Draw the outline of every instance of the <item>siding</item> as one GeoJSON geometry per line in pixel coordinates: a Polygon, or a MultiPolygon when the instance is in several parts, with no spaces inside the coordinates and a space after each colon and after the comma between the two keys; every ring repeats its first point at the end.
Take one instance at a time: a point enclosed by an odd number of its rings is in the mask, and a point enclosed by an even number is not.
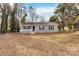
{"type": "Polygon", "coordinates": [[[54,26],[54,30],[49,30],[49,26],[45,26],[44,24],[44,30],[39,30],[39,25],[37,26],[35,26],[35,30],[36,28],[35,32],[38,33],[45,33],[54,32],[58,32],[58,26],[54,25],[52,26],[54,26]]]}
{"type": "Polygon", "coordinates": [[[21,25],[20,33],[48,33],[54,32],[58,32],[58,25],[54,24],[50,23],[52,24],[32,24],[22,25],[25,26],[31,26],[31,29],[23,29],[21,25]],[[54,26],[54,29],[53,30],[49,30],[49,25],[52,26],[54,26]],[[44,30],[39,30],[39,26],[44,26],[44,30]],[[35,26],[35,31],[33,32],[32,30],[32,26],[35,26]]]}

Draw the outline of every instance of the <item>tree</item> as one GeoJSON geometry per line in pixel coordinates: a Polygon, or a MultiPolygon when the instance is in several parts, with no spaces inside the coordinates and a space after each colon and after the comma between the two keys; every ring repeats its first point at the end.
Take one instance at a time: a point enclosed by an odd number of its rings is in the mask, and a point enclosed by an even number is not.
{"type": "Polygon", "coordinates": [[[13,6],[12,10],[11,11],[10,24],[10,28],[11,32],[18,32],[20,28],[19,29],[19,25],[20,21],[24,21],[23,22],[25,21],[25,17],[27,16],[26,11],[26,7],[25,9],[24,4],[15,3],[13,6]]]}
{"type": "Polygon", "coordinates": [[[8,32],[8,28],[10,28],[10,31],[13,32],[18,32],[20,28],[19,27],[20,23],[19,25],[21,19],[23,18],[24,19],[26,15],[25,12],[27,10],[21,10],[23,7],[24,9],[23,4],[17,4],[19,3],[12,4],[12,6],[8,3],[1,3],[0,6],[0,15],[2,19],[1,22],[1,33],[7,33],[8,32]],[[21,15],[25,14],[24,15],[24,16],[21,15]]]}
{"type": "Polygon", "coordinates": [[[19,8],[18,3],[15,3],[12,10],[11,11],[10,24],[10,31],[13,32],[18,32],[19,30],[18,31],[19,27],[19,21],[17,17],[18,17],[18,10],[19,12],[18,8],[18,6],[19,8]]]}
{"type": "Polygon", "coordinates": [[[60,16],[61,20],[59,23],[61,23],[61,26],[64,31],[64,27],[66,26],[66,24],[69,20],[73,23],[74,23],[74,19],[75,20],[78,13],[78,11],[74,3],[73,4],[71,3],[62,3],[61,5],[60,3],[55,11],[55,14],[60,16]]]}
{"type": "Polygon", "coordinates": [[[63,25],[61,26],[63,31],[64,29],[64,21],[65,11],[66,5],[64,4],[59,4],[56,11],[55,10],[55,14],[58,14],[62,20],[60,23],[63,25]]]}
{"type": "Polygon", "coordinates": [[[35,22],[34,21],[36,17],[36,13],[35,10],[31,5],[29,8],[29,16],[31,17],[29,17],[31,21],[31,22],[35,22]]]}
{"type": "Polygon", "coordinates": [[[55,22],[57,20],[57,16],[53,15],[55,16],[51,16],[49,20],[49,22],[55,22]]]}
{"type": "Polygon", "coordinates": [[[7,27],[8,29],[8,18],[10,14],[11,9],[9,4],[7,3],[2,3],[0,4],[1,14],[1,19],[2,17],[1,26],[1,33],[7,33],[8,32],[7,27]]]}
{"type": "Polygon", "coordinates": [[[26,18],[24,18],[28,15],[26,14],[25,13],[21,20],[21,23],[25,23],[26,22],[26,18]]]}
{"type": "Polygon", "coordinates": [[[23,5],[25,4],[20,4],[19,8],[20,7],[19,11],[20,11],[19,15],[20,14],[21,23],[25,23],[27,19],[26,20],[27,14],[27,10],[25,6],[23,5]]]}

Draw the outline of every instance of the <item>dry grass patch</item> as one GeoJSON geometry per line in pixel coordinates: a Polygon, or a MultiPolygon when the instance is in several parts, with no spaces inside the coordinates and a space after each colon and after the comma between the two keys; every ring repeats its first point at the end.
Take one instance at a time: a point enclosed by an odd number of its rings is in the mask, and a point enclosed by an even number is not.
{"type": "Polygon", "coordinates": [[[43,55],[41,56],[45,55],[49,56],[47,55],[79,55],[79,33],[78,35],[79,32],[75,33],[64,33],[56,34],[58,33],[52,34],[54,33],[50,34],[45,34],[31,35],[22,35],[18,33],[9,33],[8,35],[4,34],[0,34],[0,55],[43,55]]]}

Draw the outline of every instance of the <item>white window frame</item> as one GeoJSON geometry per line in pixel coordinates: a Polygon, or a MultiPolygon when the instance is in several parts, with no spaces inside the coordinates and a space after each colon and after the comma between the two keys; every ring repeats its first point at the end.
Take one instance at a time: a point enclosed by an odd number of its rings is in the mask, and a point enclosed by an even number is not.
{"type": "Polygon", "coordinates": [[[39,28],[39,30],[44,30],[45,26],[44,28],[44,25],[40,25],[39,28]]]}
{"type": "Polygon", "coordinates": [[[23,26],[23,30],[24,29],[30,29],[30,26],[23,26]],[[26,28],[24,28],[24,27],[25,27],[26,28]]]}
{"type": "Polygon", "coordinates": [[[52,25],[50,25],[48,26],[49,30],[54,30],[54,26],[52,25]]]}

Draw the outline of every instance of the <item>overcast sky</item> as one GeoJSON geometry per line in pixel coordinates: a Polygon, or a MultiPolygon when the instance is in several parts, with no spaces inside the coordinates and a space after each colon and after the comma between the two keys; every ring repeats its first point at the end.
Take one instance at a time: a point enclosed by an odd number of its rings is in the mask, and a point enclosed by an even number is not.
{"type": "Polygon", "coordinates": [[[48,21],[50,17],[51,16],[52,16],[54,11],[56,8],[58,4],[56,3],[26,3],[25,5],[27,8],[31,6],[34,8],[37,14],[42,16],[42,14],[45,18],[47,22],[48,21]]]}

